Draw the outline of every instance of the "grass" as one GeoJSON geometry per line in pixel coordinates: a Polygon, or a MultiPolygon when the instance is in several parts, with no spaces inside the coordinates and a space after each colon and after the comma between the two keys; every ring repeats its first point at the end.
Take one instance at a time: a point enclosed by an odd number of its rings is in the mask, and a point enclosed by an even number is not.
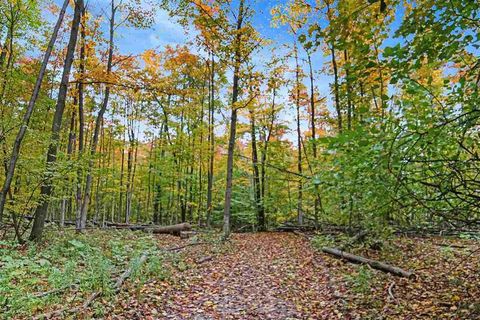
{"type": "Polygon", "coordinates": [[[12,242],[0,241],[0,319],[8,319],[14,317],[23,318],[62,306],[73,305],[95,291],[101,291],[107,299],[112,296],[114,279],[124,270],[129,267],[133,267],[132,277],[140,285],[148,278],[164,278],[168,276],[167,271],[163,267],[163,254],[158,250],[156,239],[151,235],[139,232],[112,230],[105,231],[99,230],[90,230],[83,234],[78,234],[71,230],[60,231],[56,229],[46,231],[45,242],[40,245],[29,243],[25,245],[19,245],[12,242]],[[142,267],[138,266],[138,259],[145,250],[152,253],[146,264],[142,267]]]}

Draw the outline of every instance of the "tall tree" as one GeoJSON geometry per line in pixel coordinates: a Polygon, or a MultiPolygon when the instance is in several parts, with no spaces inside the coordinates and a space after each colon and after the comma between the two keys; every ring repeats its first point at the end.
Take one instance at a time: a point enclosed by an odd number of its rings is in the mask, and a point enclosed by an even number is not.
{"type": "Polygon", "coordinates": [[[40,240],[42,235],[51,194],[53,190],[52,179],[52,175],[55,170],[54,166],[56,161],[58,146],[63,115],[65,107],[69,82],[70,71],[73,63],[75,50],[81,17],[84,8],[84,4],[83,0],[76,0],[69,40],[66,53],[62,76],[59,89],[53,122],[52,125],[50,142],[47,153],[46,164],[46,170],[40,192],[41,196],[41,202],[35,210],[34,219],[30,236],[30,240],[40,240]]]}

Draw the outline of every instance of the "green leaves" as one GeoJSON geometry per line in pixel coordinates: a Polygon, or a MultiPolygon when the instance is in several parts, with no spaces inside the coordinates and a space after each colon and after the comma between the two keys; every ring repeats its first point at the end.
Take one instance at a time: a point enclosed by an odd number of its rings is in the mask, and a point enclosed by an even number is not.
{"type": "Polygon", "coordinates": [[[78,249],[84,249],[86,247],[85,244],[78,240],[74,239],[70,240],[67,242],[75,248],[78,249]]]}

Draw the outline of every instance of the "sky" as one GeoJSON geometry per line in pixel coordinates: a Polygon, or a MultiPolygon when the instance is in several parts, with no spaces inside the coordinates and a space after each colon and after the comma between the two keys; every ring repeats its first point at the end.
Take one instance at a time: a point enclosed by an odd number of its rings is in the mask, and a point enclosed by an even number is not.
{"type": "MultiPolygon", "coordinates": [[[[193,27],[187,30],[165,11],[155,6],[155,21],[152,27],[145,29],[137,29],[129,27],[122,27],[118,29],[115,38],[117,47],[121,54],[130,55],[138,55],[148,49],[162,50],[167,45],[173,46],[186,44],[194,38],[195,32],[193,27]]],[[[275,6],[285,4],[288,0],[248,0],[255,12],[252,22],[254,26],[263,38],[271,40],[273,45],[260,49],[252,58],[252,63],[259,67],[270,60],[273,51],[277,56],[284,56],[288,50],[284,45],[292,43],[293,39],[286,26],[275,27],[271,26],[271,9],[275,6]]],[[[312,54],[312,62],[315,75],[315,85],[321,96],[327,96],[327,108],[333,113],[333,104],[330,86],[333,80],[333,76],[320,72],[328,59],[320,49],[312,54]]],[[[110,0],[85,0],[91,13],[96,16],[108,16],[110,0]]],[[[280,120],[288,124],[290,128],[294,128],[295,113],[293,108],[287,108],[280,116],[280,120]]],[[[284,103],[288,103],[288,88],[284,87],[280,92],[284,103]]],[[[287,138],[295,142],[294,129],[292,133],[287,133],[287,138]]],[[[394,30],[398,25],[403,12],[399,12],[399,20],[393,23],[394,30]]],[[[108,34],[107,23],[103,22],[104,33],[108,34]]],[[[61,6],[62,0],[53,0],[57,5],[61,6]]],[[[308,128],[308,124],[303,120],[304,131],[308,128]]],[[[200,52],[194,46],[190,48],[194,52],[200,52]]],[[[305,85],[309,87],[308,79],[304,79],[305,85]]],[[[396,44],[389,40],[388,45],[396,44]]],[[[290,63],[293,70],[293,59],[290,63]]],[[[154,0],[142,0],[146,1],[156,1],[154,0]]],[[[305,65],[304,70],[308,70],[305,65]]],[[[231,78],[227,73],[227,78],[231,78]]]]}

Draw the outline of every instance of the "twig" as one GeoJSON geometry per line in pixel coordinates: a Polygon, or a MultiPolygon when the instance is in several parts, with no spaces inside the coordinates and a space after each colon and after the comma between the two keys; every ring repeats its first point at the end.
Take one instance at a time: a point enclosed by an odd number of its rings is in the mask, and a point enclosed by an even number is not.
{"type": "Polygon", "coordinates": [[[394,295],[393,294],[393,289],[396,284],[394,281],[389,285],[388,292],[389,296],[392,300],[393,301],[397,301],[394,295]]]}
{"type": "Polygon", "coordinates": [[[468,246],[462,245],[449,244],[447,243],[448,244],[442,243],[436,243],[435,245],[437,246],[446,247],[462,249],[469,248],[468,246]]]}
{"type": "Polygon", "coordinates": [[[39,292],[32,295],[32,297],[36,298],[40,298],[48,295],[55,294],[59,293],[66,290],[67,289],[72,288],[76,288],[78,285],[75,283],[67,286],[61,287],[63,288],[54,289],[44,292],[39,292]]]}
{"type": "Polygon", "coordinates": [[[192,242],[194,243],[190,243],[183,245],[179,246],[165,249],[167,251],[177,251],[190,246],[200,245],[204,244],[208,244],[208,242],[192,242]]]}

